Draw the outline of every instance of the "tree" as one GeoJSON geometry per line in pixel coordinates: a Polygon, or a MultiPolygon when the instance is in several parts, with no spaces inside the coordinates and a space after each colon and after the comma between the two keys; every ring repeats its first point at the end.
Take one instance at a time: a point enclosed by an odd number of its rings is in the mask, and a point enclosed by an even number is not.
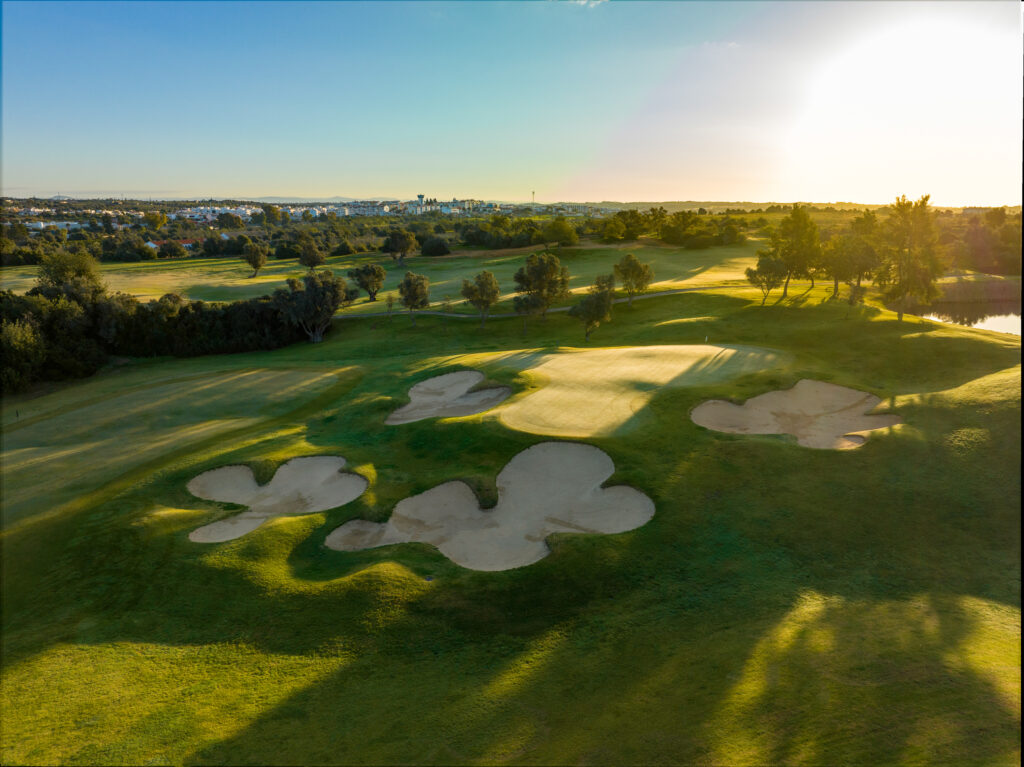
{"type": "Polygon", "coordinates": [[[184,258],[188,256],[186,249],[177,241],[169,240],[162,243],[158,249],[158,258],[184,258]]]}
{"type": "Polygon", "coordinates": [[[309,223],[313,221],[313,215],[309,209],[304,209],[301,215],[301,220],[306,223],[309,223]]]}
{"type": "Polygon", "coordinates": [[[278,288],[273,295],[273,301],[278,310],[288,322],[301,328],[313,343],[321,343],[335,313],[351,292],[343,278],[334,276],[328,269],[317,272],[312,271],[300,280],[293,278],[287,279],[287,288],[278,288]]]}
{"type": "Polygon", "coordinates": [[[245,224],[242,218],[236,214],[228,212],[225,212],[218,215],[217,220],[218,228],[225,229],[237,230],[245,228],[245,224]]]}
{"type": "Polygon", "coordinates": [[[660,236],[663,241],[671,244],[680,245],[684,243],[690,235],[693,228],[698,222],[698,216],[692,211],[685,210],[674,212],[662,226],[660,236]]]}
{"type": "Polygon", "coordinates": [[[387,312],[388,321],[390,323],[392,316],[393,309],[395,301],[394,294],[390,292],[386,297],[385,303],[387,312]]]}
{"type": "Polygon", "coordinates": [[[1007,212],[1005,207],[998,208],[993,208],[985,212],[985,220],[987,224],[991,229],[996,230],[1000,228],[1006,223],[1007,217],[1007,212]]]}
{"type": "Polygon", "coordinates": [[[543,230],[543,237],[545,242],[553,242],[559,245],[576,245],[579,241],[579,237],[574,227],[562,216],[558,216],[547,224],[543,230]]]}
{"type": "Polygon", "coordinates": [[[415,310],[428,308],[429,304],[429,281],[426,276],[410,272],[406,272],[405,276],[398,288],[401,302],[409,312],[413,325],[415,325],[415,310]]]}
{"type": "Polygon", "coordinates": [[[477,274],[472,282],[464,279],[461,291],[461,295],[481,313],[481,327],[483,327],[489,310],[498,300],[500,296],[500,291],[498,283],[492,272],[486,270],[477,274]]]}
{"type": "Polygon", "coordinates": [[[282,240],[277,245],[274,251],[275,258],[280,259],[299,258],[301,255],[301,251],[297,243],[282,240]]]}
{"type": "Polygon", "coordinates": [[[942,272],[933,224],[933,215],[929,205],[930,195],[924,195],[915,202],[910,201],[902,194],[889,208],[889,215],[882,232],[882,243],[881,262],[875,274],[875,282],[883,288],[883,295],[886,301],[896,306],[900,322],[911,298],[927,304],[939,294],[935,282],[942,272]]]}
{"type": "Polygon", "coordinates": [[[586,295],[581,298],[579,302],[570,309],[569,314],[581,320],[585,334],[585,341],[589,341],[589,335],[603,322],[609,321],[614,295],[614,275],[598,276],[594,284],[586,295]]]}
{"type": "Polygon", "coordinates": [[[543,318],[551,304],[568,296],[569,292],[568,286],[570,277],[568,268],[561,265],[559,258],[551,253],[543,253],[528,255],[525,266],[519,269],[514,276],[517,293],[531,296],[535,299],[531,306],[539,307],[539,312],[543,318]]]}
{"type": "Polygon", "coordinates": [[[395,228],[389,232],[382,247],[383,251],[387,253],[395,260],[399,266],[404,266],[405,257],[416,245],[416,239],[413,233],[405,229],[395,228]]]}
{"type": "Polygon", "coordinates": [[[527,320],[529,316],[540,313],[544,307],[538,296],[533,294],[524,294],[513,297],[513,307],[516,313],[520,315],[523,319],[523,333],[525,336],[527,325],[527,320]]]}
{"type": "Polygon", "coordinates": [[[625,236],[625,226],[620,218],[614,217],[610,217],[605,223],[602,229],[601,239],[605,242],[619,242],[623,240],[625,236]]]}
{"type": "Polygon", "coordinates": [[[167,222],[167,217],[163,212],[157,211],[151,211],[144,214],[143,220],[147,227],[159,231],[167,222]]]}
{"type": "Polygon", "coordinates": [[[447,255],[451,252],[447,239],[440,236],[431,236],[426,238],[421,248],[422,255],[432,257],[447,255]]]}
{"type": "Polygon", "coordinates": [[[347,275],[350,279],[354,280],[358,287],[367,292],[370,302],[376,301],[376,297],[383,284],[386,274],[384,268],[376,264],[365,264],[348,271],[347,275]]]}
{"type": "Polygon", "coordinates": [[[244,246],[242,256],[245,262],[254,269],[252,278],[256,277],[260,269],[266,264],[269,252],[269,248],[260,241],[251,241],[244,246]]]}
{"type": "Polygon", "coordinates": [[[18,319],[12,322],[4,320],[0,324],[0,380],[0,393],[7,394],[25,389],[36,380],[46,358],[46,349],[44,339],[35,324],[29,319],[18,319]]]}
{"type": "Polygon", "coordinates": [[[647,289],[653,278],[653,273],[649,264],[643,264],[632,254],[626,254],[619,263],[614,265],[614,277],[620,281],[627,296],[629,305],[631,306],[633,297],[647,289]]]}
{"type": "Polygon", "coordinates": [[[272,225],[280,223],[282,215],[279,207],[272,205],[264,205],[260,207],[262,208],[264,225],[269,228],[272,225]]]}
{"type": "Polygon", "coordinates": [[[745,272],[748,281],[760,289],[763,294],[762,306],[764,305],[768,296],[771,291],[781,285],[787,273],[786,265],[777,257],[768,252],[760,252],[756,268],[747,268],[745,272]]]}
{"type": "Polygon", "coordinates": [[[87,288],[89,293],[104,292],[104,287],[99,274],[100,264],[94,257],[83,251],[73,252],[61,250],[47,253],[42,256],[39,263],[37,277],[37,287],[44,289],[62,289],[66,286],[74,284],[87,288]]]}
{"type": "Polygon", "coordinates": [[[763,254],[769,254],[785,265],[786,271],[782,299],[787,297],[789,283],[792,277],[807,276],[809,268],[818,260],[820,246],[817,227],[810,218],[805,208],[801,208],[798,204],[794,204],[790,214],[780,222],[779,227],[771,232],[769,249],[757,252],[759,257],[763,254]]]}
{"type": "Polygon", "coordinates": [[[848,231],[834,237],[823,245],[821,256],[821,267],[833,281],[833,299],[838,297],[840,280],[851,286],[849,299],[852,306],[862,294],[861,281],[864,276],[869,274],[878,266],[877,247],[877,220],[873,212],[866,211],[852,222],[848,231]]]}
{"type": "Polygon", "coordinates": [[[668,215],[667,210],[662,206],[657,207],[651,207],[647,215],[648,228],[651,233],[660,238],[662,233],[662,229],[666,223],[668,215]]]}
{"type": "Polygon", "coordinates": [[[619,219],[622,223],[624,228],[623,238],[630,241],[635,240],[643,233],[646,227],[646,222],[643,215],[636,209],[620,210],[614,214],[614,217],[619,219]]]}
{"type": "Polygon", "coordinates": [[[299,241],[299,263],[307,267],[312,271],[318,266],[324,265],[326,259],[311,237],[307,235],[299,241]]]}
{"type": "Polygon", "coordinates": [[[355,250],[351,242],[347,239],[342,239],[341,241],[334,249],[331,253],[332,256],[345,256],[353,254],[355,250]]]}

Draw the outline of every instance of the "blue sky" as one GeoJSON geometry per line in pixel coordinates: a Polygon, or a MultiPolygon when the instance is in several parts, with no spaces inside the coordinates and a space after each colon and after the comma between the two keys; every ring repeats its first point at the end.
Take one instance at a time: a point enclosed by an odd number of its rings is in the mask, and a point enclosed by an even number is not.
{"type": "Polygon", "coordinates": [[[495,199],[584,200],[718,199],[887,201],[898,194],[932,193],[937,204],[1014,204],[1020,202],[1020,9],[1013,0],[988,3],[721,3],[673,2],[89,3],[3,2],[3,185],[5,193],[153,196],[467,196],[495,199]]]}

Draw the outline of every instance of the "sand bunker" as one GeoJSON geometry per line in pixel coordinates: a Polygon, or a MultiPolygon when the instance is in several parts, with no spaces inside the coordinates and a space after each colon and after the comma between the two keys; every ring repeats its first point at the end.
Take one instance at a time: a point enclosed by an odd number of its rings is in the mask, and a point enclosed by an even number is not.
{"type": "Polygon", "coordinates": [[[434,417],[452,417],[476,414],[490,409],[507,398],[512,391],[507,387],[496,387],[469,391],[484,380],[483,374],[475,371],[459,371],[438,376],[416,384],[409,391],[410,403],[393,412],[384,423],[391,425],[403,424],[434,417]]]}
{"type": "Polygon", "coordinates": [[[866,415],[881,403],[880,398],[863,392],[829,383],[804,379],[788,390],[769,392],[749,399],[742,406],[719,400],[704,402],[691,412],[692,420],[700,426],[723,432],[746,434],[791,434],[801,446],[822,449],[852,449],[865,444],[867,432],[892,426],[903,421],[899,416],[887,414],[866,415]]]}
{"type": "Polygon", "coordinates": [[[201,543],[217,543],[235,539],[255,529],[268,520],[279,516],[308,514],[341,506],[360,496],[368,485],[367,480],[360,475],[339,472],[347,464],[344,458],[337,456],[317,456],[292,459],[279,467],[271,481],[262,487],[258,485],[250,468],[242,465],[226,466],[200,474],[188,483],[188,490],[199,498],[248,506],[247,510],[235,516],[195,529],[189,536],[190,540],[201,543]]]}
{"type": "Polygon", "coordinates": [[[352,519],[328,535],[325,545],[336,550],[353,551],[396,543],[415,541],[434,545],[447,557],[461,566],[474,570],[497,571],[529,565],[547,556],[549,551],[544,539],[552,533],[619,533],[644,525],[654,515],[654,503],[643,493],[627,486],[599,487],[615,471],[611,458],[598,448],[584,444],[548,442],[533,446],[516,455],[497,476],[499,500],[494,509],[482,511],[472,489],[461,481],[448,482],[397,504],[388,522],[382,524],[352,519]]]}
{"type": "Polygon", "coordinates": [[[513,354],[496,357],[496,362],[528,368],[548,379],[547,385],[502,409],[500,417],[505,425],[518,430],[544,435],[576,437],[590,437],[610,434],[630,420],[636,412],[644,408],[659,388],[703,385],[729,379],[775,366],[786,360],[786,355],[752,347],[705,345],[661,345],[657,346],[611,348],[563,352],[536,357],[513,354]]]}

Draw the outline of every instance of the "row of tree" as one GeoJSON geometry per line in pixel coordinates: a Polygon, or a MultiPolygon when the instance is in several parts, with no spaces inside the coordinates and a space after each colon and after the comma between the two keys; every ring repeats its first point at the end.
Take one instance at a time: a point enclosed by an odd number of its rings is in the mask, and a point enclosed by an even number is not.
{"type": "Polygon", "coordinates": [[[796,204],[777,227],[771,230],[769,247],[759,251],[757,266],[746,270],[747,280],[762,290],[763,304],[772,290],[782,286],[782,298],[787,298],[790,281],[794,278],[810,279],[812,289],[817,277],[833,281],[833,297],[838,298],[840,281],[850,286],[849,300],[851,304],[860,300],[863,294],[862,280],[870,279],[881,288],[884,299],[897,310],[900,321],[912,300],[927,304],[938,295],[936,281],[944,269],[934,225],[933,212],[926,194],[915,202],[901,195],[888,209],[888,217],[881,221],[873,211],[865,211],[854,219],[847,228],[823,242],[817,227],[804,208],[796,204]]]}
{"type": "Polygon", "coordinates": [[[89,254],[64,252],[47,255],[40,264],[37,285],[25,295],[0,291],[0,390],[5,393],[22,390],[37,381],[89,376],[112,355],[137,356],[187,356],[275,349],[305,338],[321,341],[337,309],[356,298],[359,290],[325,270],[287,281],[287,285],[268,296],[229,303],[189,301],[176,294],[167,294],[158,300],[144,303],[125,293],[109,293],[98,276],[98,263],[89,254]]]}

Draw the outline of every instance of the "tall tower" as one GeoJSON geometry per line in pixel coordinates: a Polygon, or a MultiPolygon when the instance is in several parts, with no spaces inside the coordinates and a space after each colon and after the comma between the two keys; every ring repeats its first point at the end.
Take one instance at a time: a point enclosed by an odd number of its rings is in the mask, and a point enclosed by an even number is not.
{"type": "Polygon", "coordinates": [[[534,204],[535,204],[535,191],[532,191],[531,194],[531,203],[534,204]]]}

